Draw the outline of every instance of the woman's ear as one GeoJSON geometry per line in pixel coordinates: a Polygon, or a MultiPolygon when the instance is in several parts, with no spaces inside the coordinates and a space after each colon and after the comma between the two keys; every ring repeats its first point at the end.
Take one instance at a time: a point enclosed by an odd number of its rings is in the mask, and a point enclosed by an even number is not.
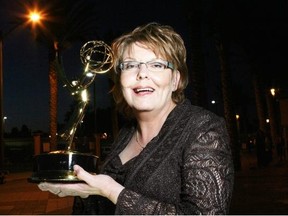
{"type": "Polygon", "coordinates": [[[177,90],[180,78],[180,73],[177,69],[177,71],[174,71],[173,74],[173,79],[172,84],[173,88],[173,92],[177,90]]]}

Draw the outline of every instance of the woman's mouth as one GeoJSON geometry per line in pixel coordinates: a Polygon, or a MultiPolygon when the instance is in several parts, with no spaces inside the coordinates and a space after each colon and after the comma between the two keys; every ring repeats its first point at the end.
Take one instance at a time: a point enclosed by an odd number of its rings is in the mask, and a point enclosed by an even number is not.
{"type": "Polygon", "coordinates": [[[136,93],[149,92],[154,92],[154,89],[152,88],[135,88],[134,91],[136,93]]]}

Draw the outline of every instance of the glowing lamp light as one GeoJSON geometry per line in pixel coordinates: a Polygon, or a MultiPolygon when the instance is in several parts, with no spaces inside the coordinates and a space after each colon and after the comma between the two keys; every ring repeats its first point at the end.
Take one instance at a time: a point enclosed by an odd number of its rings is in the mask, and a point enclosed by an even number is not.
{"type": "Polygon", "coordinates": [[[271,88],[270,91],[271,95],[274,96],[275,96],[276,92],[276,89],[275,88],[271,88]]]}
{"type": "Polygon", "coordinates": [[[36,12],[31,12],[29,16],[31,21],[34,22],[38,22],[41,18],[40,14],[36,12]]]}

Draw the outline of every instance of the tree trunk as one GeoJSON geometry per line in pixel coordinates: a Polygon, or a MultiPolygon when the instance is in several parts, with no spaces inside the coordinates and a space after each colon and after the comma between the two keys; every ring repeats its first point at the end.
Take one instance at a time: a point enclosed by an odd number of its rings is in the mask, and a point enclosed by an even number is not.
{"type": "Polygon", "coordinates": [[[219,54],[220,68],[221,74],[222,94],[223,98],[224,114],[226,121],[227,129],[230,137],[232,153],[233,157],[235,170],[241,170],[240,149],[241,147],[238,138],[238,136],[236,118],[236,114],[234,110],[232,91],[232,89],[230,85],[231,83],[231,78],[229,66],[228,64],[226,48],[223,43],[221,39],[220,39],[216,42],[216,46],[219,54]]]}
{"type": "Polygon", "coordinates": [[[56,70],[56,64],[55,55],[56,51],[54,47],[49,49],[49,74],[50,94],[50,105],[49,103],[50,109],[50,150],[52,151],[57,150],[57,121],[58,91],[58,78],[56,70]]]}
{"type": "Polygon", "coordinates": [[[265,108],[264,101],[264,92],[262,91],[262,87],[260,79],[260,76],[259,76],[257,71],[254,71],[253,75],[253,79],[255,98],[256,107],[258,119],[259,126],[257,127],[264,132],[266,132],[266,128],[265,113],[264,106],[265,108]]]}
{"type": "Polygon", "coordinates": [[[3,58],[2,54],[3,48],[3,34],[1,30],[0,31],[0,101],[1,99],[0,104],[0,141],[0,170],[4,168],[4,148],[5,150],[4,141],[4,124],[3,107],[3,58]]]}
{"type": "Polygon", "coordinates": [[[268,111],[269,118],[270,130],[272,142],[273,143],[273,147],[277,147],[274,145],[276,145],[279,134],[277,125],[277,120],[275,110],[275,106],[273,98],[269,90],[266,90],[266,99],[268,111]]]}
{"type": "Polygon", "coordinates": [[[183,11],[185,12],[188,23],[189,35],[190,39],[191,51],[191,57],[192,67],[190,70],[191,95],[191,102],[195,105],[201,106],[207,108],[208,106],[207,102],[207,98],[205,86],[205,68],[203,51],[202,38],[202,30],[201,26],[202,24],[201,20],[202,10],[202,0],[194,0],[190,2],[183,2],[183,11]]]}

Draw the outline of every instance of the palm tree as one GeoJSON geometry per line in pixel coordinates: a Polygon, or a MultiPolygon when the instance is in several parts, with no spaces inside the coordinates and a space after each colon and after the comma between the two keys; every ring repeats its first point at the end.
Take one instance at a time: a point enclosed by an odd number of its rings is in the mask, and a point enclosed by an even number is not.
{"type": "Polygon", "coordinates": [[[279,131],[277,118],[276,113],[275,105],[274,103],[274,99],[269,90],[266,90],[265,94],[266,98],[267,105],[269,118],[270,122],[270,130],[272,142],[274,145],[275,146],[276,146],[278,138],[280,135],[279,131]]]}
{"type": "Polygon", "coordinates": [[[235,109],[235,99],[233,90],[232,86],[232,82],[230,62],[230,44],[232,39],[233,31],[230,27],[225,18],[226,14],[225,11],[226,9],[225,0],[219,0],[213,7],[215,11],[210,18],[210,25],[211,36],[213,37],[218,55],[220,71],[221,83],[221,88],[223,104],[224,111],[224,115],[228,132],[230,139],[231,147],[235,170],[241,170],[241,163],[240,152],[241,148],[239,140],[239,136],[237,128],[236,114],[235,109]]]}
{"type": "Polygon", "coordinates": [[[190,71],[190,79],[191,87],[192,91],[190,96],[192,101],[194,105],[202,106],[207,108],[207,96],[205,86],[205,68],[203,51],[202,36],[202,18],[201,20],[202,12],[202,0],[195,0],[190,2],[186,1],[182,2],[182,7],[188,23],[189,36],[190,38],[189,43],[191,46],[191,52],[188,52],[188,54],[191,53],[191,59],[187,60],[189,66],[189,61],[193,62],[192,63],[192,67],[190,71]]]}
{"type": "MultiPolygon", "coordinates": [[[[240,144],[238,136],[236,117],[233,98],[233,90],[231,86],[232,81],[231,80],[231,73],[229,65],[229,58],[227,54],[227,49],[228,49],[225,43],[220,39],[222,38],[218,38],[217,40],[216,38],[216,47],[218,51],[220,68],[221,75],[221,79],[222,93],[224,109],[224,114],[226,121],[227,128],[230,138],[232,150],[232,152],[234,159],[234,165],[236,170],[240,170],[241,168],[240,153],[240,144]]],[[[229,42],[227,40],[227,38],[225,42],[229,42]]]]}
{"type": "Polygon", "coordinates": [[[90,1],[72,0],[49,0],[51,1],[40,0],[38,3],[43,11],[45,17],[43,28],[38,28],[38,31],[36,40],[46,46],[49,51],[49,73],[50,95],[50,150],[57,150],[57,112],[58,90],[58,77],[56,69],[56,52],[61,58],[61,53],[70,46],[73,42],[80,41],[85,41],[92,36],[96,37],[95,30],[96,30],[97,18],[93,12],[94,10],[94,4],[90,1]]]}
{"type": "MultiPolygon", "coordinates": [[[[207,20],[210,29],[204,37],[212,36],[216,42],[216,46],[218,53],[221,74],[222,94],[224,106],[224,114],[229,135],[230,136],[231,146],[235,167],[238,171],[241,167],[240,158],[240,147],[238,139],[237,128],[233,100],[229,65],[227,49],[226,47],[229,41],[224,41],[228,39],[221,36],[228,30],[222,27],[226,25],[223,19],[223,14],[217,14],[213,13],[207,13],[209,16],[207,20]]],[[[193,92],[192,100],[196,105],[207,106],[206,93],[205,95],[204,68],[204,60],[202,52],[203,49],[202,44],[202,38],[201,34],[203,31],[201,28],[201,20],[203,8],[202,7],[203,1],[192,1],[193,5],[183,4],[185,13],[187,16],[189,24],[189,30],[192,48],[192,57],[193,67],[190,80],[192,84],[193,92]]],[[[218,7],[217,3],[213,3],[218,7]]],[[[214,6],[213,9],[215,11],[214,6]]]]}
{"type": "Polygon", "coordinates": [[[266,132],[266,123],[265,118],[266,114],[265,103],[265,93],[263,90],[263,82],[259,73],[257,66],[251,66],[254,68],[253,73],[253,84],[255,97],[255,101],[257,113],[258,121],[258,127],[261,131],[266,132]]]}
{"type": "Polygon", "coordinates": [[[50,48],[49,49],[49,60],[48,58],[49,64],[49,72],[50,96],[49,100],[50,110],[49,108],[50,114],[50,146],[51,150],[56,150],[57,142],[57,117],[58,97],[58,79],[56,69],[56,62],[55,57],[56,49],[50,48]]]}
{"type": "MultiPolygon", "coordinates": [[[[273,10],[269,11],[269,9],[277,6],[280,8],[283,3],[287,1],[284,0],[280,1],[276,1],[272,4],[265,2],[253,2],[246,0],[237,5],[242,7],[242,14],[246,14],[238,20],[238,30],[236,35],[237,43],[239,43],[243,49],[251,69],[253,81],[256,106],[258,121],[258,128],[263,131],[267,131],[267,125],[265,120],[268,113],[270,121],[272,120],[271,129],[271,135],[277,133],[277,126],[273,125],[276,121],[273,113],[268,91],[273,83],[273,85],[281,82],[281,80],[286,81],[287,73],[283,72],[287,69],[278,65],[278,69],[271,70],[269,66],[271,55],[280,59],[285,57],[279,51],[280,49],[276,46],[282,46],[282,40],[276,40],[281,39],[283,28],[286,24],[286,19],[287,15],[285,6],[282,10],[277,11],[278,14],[273,16],[273,10]],[[269,22],[263,22],[263,18],[266,19],[269,17],[269,22]],[[272,52],[269,50],[274,50],[279,52],[272,52]],[[264,12],[272,12],[268,14],[264,12]],[[272,27],[274,31],[270,31],[272,27]]],[[[284,61],[279,60],[280,63],[284,61]]]]}
{"type": "Polygon", "coordinates": [[[219,65],[220,69],[221,85],[223,105],[224,111],[224,115],[228,132],[230,139],[232,152],[234,163],[235,170],[240,170],[241,168],[240,152],[241,148],[238,136],[236,117],[234,96],[233,91],[232,84],[231,71],[229,57],[230,57],[229,48],[231,41],[233,37],[234,29],[230,25],[231,19],[227,23],[226,14],[227,5],[224,0],[220,0],[210,5],[210,9],[209,14],[208,21],[210,36],[214,39],[217,52],[218,52],[219,65]]]}

